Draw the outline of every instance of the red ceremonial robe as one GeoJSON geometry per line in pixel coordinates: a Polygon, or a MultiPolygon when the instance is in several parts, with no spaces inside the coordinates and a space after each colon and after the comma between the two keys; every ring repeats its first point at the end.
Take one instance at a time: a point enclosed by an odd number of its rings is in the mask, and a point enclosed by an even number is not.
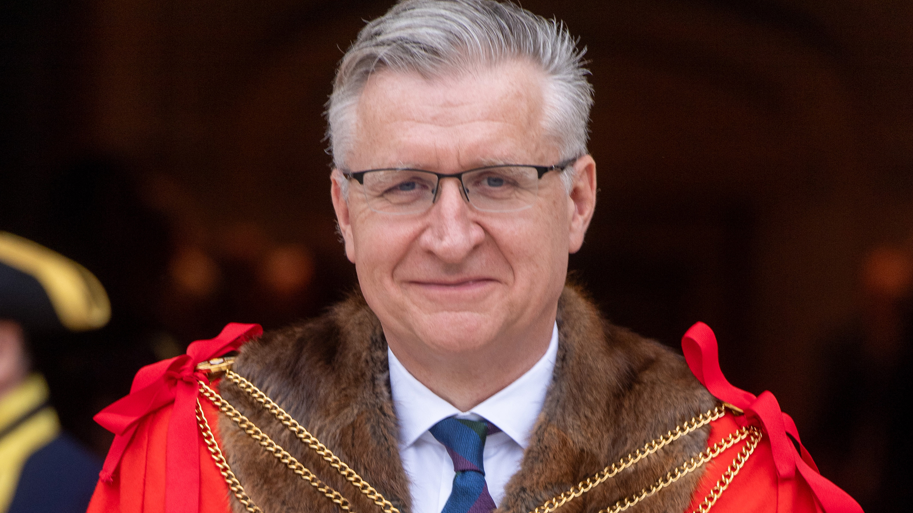
{"type": "MultiPolygon", "coordinates": [[[[750,457],[712,507],[713,512],[724,513],[862,513],[861,507],[844,492],[821,476],[799,440],[791,419],[780,411],[773,396],[767,392],[757,397],[731,386],[718,368],[716,340],[708,327],[698,322],[683,338],[683,348],[691,370],[714,396],[743,410],[746,414],[737,416],[729,414],[711,423],[708,447],[748,424],[760,427],[764,436],[750,457]],[[799,445],[797,450],[788,436],[799,445]]],[[[167,456],[173,413],[187,416],[187,411],[176,412],[175,402],[167,402],[133,420],[135,430],[122,445],[122,454],[113,456],[119,444],[115,442],[100,480],[89,508],[89,513],[115,512],[132,513],[230,513],[230,492],[197,429],[195,433],[196,451],[184,451],[184,465],[189,458],[198,462],[197,486],[182,478],[179,488],[169,482],[168,475],[175,467],[167,456]]],[[[743,440],[706,464],[705,472],[693,495],[689,511],[696,511],[747,442],[743,440]]],[[[257,331],[249,326],[229,325],[218,338],[204,342],[226,348],[228,341],[232,346],[221,353],[238,347],[248,335],[257,331]]],[[[207,399],[201,399],[200,403],[216,438],[218,434],[217,411],[207,399]]],[[[183,363],[186,368],[218,355],[199,356],[183,363]]],[[[176,378],[166,372],[161,379],[176,378]]],[[[131,396],[138,390],[136,381],[131,396]]],[[[96,417],[103,417],[110,407],[96,417]]]]}
{"type": "MultiPolygon", "coordinates": [[[[173,411],[172,406],[166,406],[145,417],[137,429],[121,460],[116,474],[111,482],[99,480],[88,511],[100,513],[107,512],[140,513],[165,513],[166,481],[166,448],[168,427],[173,411]]],[[[201,437],[198,437],[198,460],[200,464],[198,509],[199,513],[230,513],[229,500],[229,489],[224,479],[215,465],[201,437]]],[[[210,402],[203,399],[200,403],[214,433],[218,440],[218,424],[216,420],[220,414],[210,402]]]]}

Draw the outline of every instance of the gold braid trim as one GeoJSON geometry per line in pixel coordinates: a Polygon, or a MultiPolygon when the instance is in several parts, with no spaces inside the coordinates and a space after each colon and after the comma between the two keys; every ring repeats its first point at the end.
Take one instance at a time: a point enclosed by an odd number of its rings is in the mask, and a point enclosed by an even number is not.
{"type": "MultiPolygon", "coordinates": [[[[672,470],[651,486],[622,499],[598,513],[616,513],[624,511],[668,486],[707,463],[738,443],[748,441],[694,513],[707,513],[726,489],[755,450],[763,435],[757,427],[746,425],[672,470]]],[[[219,359],[199,364],[198,369],[223,374],[250,396],[296,436],[299,440],[316,453],[358,490],[372,501],[385,513],[401,513],[394,506],[273,401],[249,381],[231,370],[232,358],[219,359]]],[[[567,491],[545,502],[530,513],[552,513],[565,504],[576,499],[667,445],[724,416],[727,408],[741,414],[737,408],[724,404],[694,417],[581,482],[567,491]]],[[[199,380],[202,394],[260,445],[300,477],[326,496],[343,511],[354,513],[349,502],[341,494],[324,483],[205,383],[199,380]]],[[[249,513],[263,513],[249,497],[231,470],[220,449],[198,402],[197,420],[207,447],[216,465],[232,492],[249,513]]]]}

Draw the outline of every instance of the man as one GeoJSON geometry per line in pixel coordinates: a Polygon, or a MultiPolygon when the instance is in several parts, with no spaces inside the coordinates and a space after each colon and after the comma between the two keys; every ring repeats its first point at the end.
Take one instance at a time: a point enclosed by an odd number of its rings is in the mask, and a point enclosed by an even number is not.
{"type": "MultiPolygon", "coordinates": [[[[779,454],[786,430],[778,410],[726,409],[694,378],[683,360],[657,344],[606,323],[580,292],[565,285],[568,255],[580,249],[595,206],[597,165],[585,149],[592,94],[575,42],[562,26],[511,5],[485,1],[404,1],[366,27],[341,61],[328,111],[333,158],[331,194],[347,256],[356,266],[361,293],[317,320],[264,336],[244,346],[218,387],[221,399],[205,388],[198,423],[209,448],[217,441],[225,456],[213,455],[227,485],[213,486],[220,478],[204,450],[187,494],[175,474],[197,464],[197,449],[179,465],[180,451],[150,465],[160,443],[177,443],[175,421],[190,392],[169,392],[221,363],[189,365],[251,333],[247,327],[229,327],[219,338],[191,347],[191,357],[145,373],[134,385],[134,413],[126,414],[129,397],[101,415],[129,447],[109,458],[93,511],[143,506],[149,510],[224,511],[228,506],[210,490],[231,488],[234,511],[414,511],[419,513],[505,511],[598,511],[609,508],[654,512],[717,508],[745,511],[815,511],[822,500],[803,477],[781,483],[778,465],[795,472],[801,465],[779,454]],[[217,416],[209,401],[224,412],[216,434],[201,419],[217,416]],[[176,398],[173,412],[150,399],[160,393],[176,398]]],[[[746,408],[756,404],[748,394],[728,387],[704,352],[709,333],[697,331],[689,358],[709,387],[746,408]]]]}
{"type": "Polygon", "coordinates": [[[0,513],[47,512],[84,512],[94,488],[94,476],[101,465],[94,456],[61,430],[57,414],[49,402],[48,386],[43,377],[32,369],[29,338],[38,335],[83,331],[100,328],[108,322],[110,315],[108,297],[98,280],[82,266],[36,243],[0,230],[0,513]]]}

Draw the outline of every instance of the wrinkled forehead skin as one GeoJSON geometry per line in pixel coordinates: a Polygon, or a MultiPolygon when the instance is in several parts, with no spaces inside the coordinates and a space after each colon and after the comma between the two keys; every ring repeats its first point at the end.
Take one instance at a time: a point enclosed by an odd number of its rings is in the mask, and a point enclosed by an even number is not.
{"type": "Polygon", "coordinates": [[[382,167],[418,167],[441,172],[455,172],[482,165],[508,163],[549,163],[560,156],[558,142],[545,131],[544,75],[533,65],[517,60],[497,65],[474,68],[471,72],[457,71],[430,77],[411,71],[403,72],[387,69],[372,73],[355,106],[354,146],[347,159],[349,167],[354,170],[382,167]],[[448,155],[456,159],[447,163],[448,155]]]}
{"type": "MultiPolygon", "coordinates": [[[[513,116],[521,113],[530,117],[523,134],[527,138],[535,139],[537,147],[555,149],[564,158],[566,142],[554,120],[556,107],[550,100],[553,92],[552,84],[539,65],[524,59],[509,59],[495,63],[477,62],[445,67],[431,74],[410,69],[400,70],[381,65],[369,75],[354,102],[347,106],[346,114],[334,128],[338,142],[334,148],[343,153],[336,156],[337,163],[344,169],[354,171],[367,169],[360,159],[353,161],[353,157],[362,156],[373,144],[372,134],[366,133],[365,128],[391,112],[413,112],[418,107],[410,92],[403,92],[407,82],[413,84],[421,82],[433,84],[438,94],[437,105],[443,108],[454,107],[467,100],[478,101],[497,93],[506,115],[513,116]],[[487,82],[486,88],[470,99],[448,87],[459,82],[465,85],[480,83],[484,77],[487,82]],[[377,105],[377,98],[365,102],[366,92],[380,88],[391,89],[385,105],[377,105]],[[498,80],[506,72],[511,79],[498,80]],[[392,80],[395,76],[404,80],[392,80]]],[[[491,155],[491,163],[500,163],[498,155],[491,155]]],[[[465,116],[476,114],[467,110],[465,116]]],[[[516,163],[525,161],[507,159],[516,163]]]]}

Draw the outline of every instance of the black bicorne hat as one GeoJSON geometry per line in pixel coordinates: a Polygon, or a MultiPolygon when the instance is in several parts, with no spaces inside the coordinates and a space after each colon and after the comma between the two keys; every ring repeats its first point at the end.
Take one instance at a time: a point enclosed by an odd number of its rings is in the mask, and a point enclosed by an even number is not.
{"type": "Polygon", "coordinates": [[[7,232],[0,231],[0,320],[11,320],[19,323],[29,333],[48,333],[64,331],[84,331],[100,328],[108,322],[111,312],[109,299],[103,287],[95,276],[81,265],[39,244],[7,232]]]}

